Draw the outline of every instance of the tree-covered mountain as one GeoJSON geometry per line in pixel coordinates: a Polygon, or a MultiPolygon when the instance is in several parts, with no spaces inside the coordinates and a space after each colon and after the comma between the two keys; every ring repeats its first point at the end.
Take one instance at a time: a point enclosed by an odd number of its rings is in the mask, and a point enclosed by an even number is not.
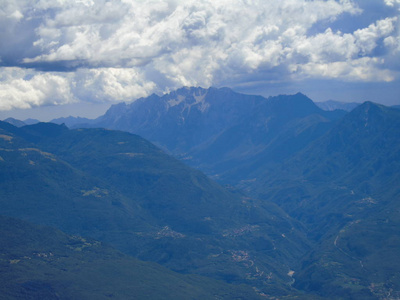
{"type": "MultiPolygon", "coordinates": [[[[256,182],[251,183],[254,193],[263,197],[272,192],[293,194],[293,202],[291,196],[284,201],[273,200],[291,214],[296,208],[295,203],[308,188],[325,189],[331,189],[331,195],[335,197],[339,193],[343,199],[339,202],[335,200],[330,203],[336,207],[327,208],[330,214],[342,211],[349,202],[347,196],[353,198],[378,196],[384,199],[389,199],[395,196],[399,189],[400,169],[400,137],[399,133],[400,123],[400,111],[370,102],[366,102],[348,114],[326,134],[312,143],[302,151],[279,167],[274,174],[264,173],[262,177],[256,182]],[[285,189],[277,187],[282,180],[296,184],[303,189],[297,191],[297,197],[287,185],[285,189]]],[[[301,206],[318,205],[315,201],[307,201],[301,206]]],[[[316,223],[321,224],[325,216],[321,216],[316,223]]],[[[316,206],[309,209],[315,211],[316,206]]],[[[277,199],[277,195],[271,198],[277,199]]]]}
{"type": "Polygon", "coordinates": [[[259,197],[273,201],[281,206],[288,214],[302,222],[310,230],[311,236],[318,245],[303,262],[301,270],[297,275],[295,286],[310,291],[317,291],[323,295],[332,297],[341,295],[346,298],[380,299],[400,297],[400,266],[398,258],[400,247],[400,111],[370,102],[366,102],[348,114],[328,132],[271,173],[266,172],[249,188],[259,197]]]}
{"type": "Polygon", "coordinates": [[[263,299],[249,287],[229,285],[222,282],[194,275],[183,275],[173,272],[154,263],[142,262],[118,251],[98,241],[78,236],[70,236],[50,227],[40,226],[13,218],[0,216],[0,299],[7,299],[150,299],[263,299]]]}
{"type": "Polygon", "coordinates": [[[298,263],[298,259],[308,251],[310,246],[303,227],[289,217],[277,206],[269,202],[262,202],[225,190],[198,171],[193,170],[138,136],[123,132],[100,129],[86,129],[68,130],[66,126],[44,123],[17,128],[3,121],[0,125],[0,194],[1,214],[25,219],[36,223],[54,226],[68,233],[91,237],[110,244],[124,252],[144,260],[154,261],[182,273],[195,273],[234,283],[247,283],[266,293],[277,295],[298,293],[287,284],[291,282],[290,272],[298,263]]]}

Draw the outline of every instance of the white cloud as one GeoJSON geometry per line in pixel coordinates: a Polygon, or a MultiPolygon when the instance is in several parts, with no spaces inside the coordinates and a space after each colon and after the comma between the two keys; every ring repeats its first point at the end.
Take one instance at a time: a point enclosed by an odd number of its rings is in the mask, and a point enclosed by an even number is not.
{"type": "MultiPolygon", "coordinates": [[[[246,80],[260,80],[270,72],[280,80],[318,77],[350,81],[387,81],[397,79],[397,70],[386,68],[385,57],[394,57],[393,53],[399,49],[398,27],[400,21],[395,17],[384,18],[356,31],[343,33],[326,26],[323,31],[310,35],[311,30],[318,23],[330,24],[343,15],[360,15],[363,11],[351,0],[243,0],[239,1],[223,0],[218,1],[206,0],[119,0],[114,1],[94,0],[65,1],[59,0],[38,0],[32,5],[31,1],[10,1],[0,9],[0,16],[14,16],[0,25],[14,24],[4,38],[18,37],[18,30],[31,33],[29,41],[17,43],[18,49],[28,48],[24,53],[20,51],[15,64],[21,67],[27,64],[31,67],[44,68],[70,68],[71,74],[35,72],[34,78],[28,81],[15,77],[7,83],[7,91],[12,97],[3,93],[5,99],[27,98],[27,94],[20,93],[18,97],[15,89],[23,83],[29,86],[32,93],[35,87],[33,79],[47,82],[56,78],[64,81],[58,83],[59,88],[69,86],[68,102],[80,99],[96,101],[113,101],[128,100],[154,92],[162,92],[185,85],[196,85],[207,86],[246,80]],[[378,48],[381,54],[376,54],[378,48]]],[[[35,97],[39,99],[50,99],[42,87],[35,97]]],[[[400,0],[385,0],[381,6],[395,6],[400,0]]],[[[27,101],[28,105],[34,105],[48,100],[27,101]]],[[[0,51],[0,60],[4,60],[0,51]]]]}
{"type": "Polygon", "coordinates": [[[396,52],[400,52],[400,36],[394,37],[395,36],[390,36],[384,39],[384,45],[387,47],[392,48],[394,53],[399,54],[396,52]]]}
{"type": "Polygon", "coordinates": [[[376,24],[372,24],[367,28],[361,29],[354,32],[354,36],[356,40],[356,44],[359,48],[362,54],[368,54],[372,52],[377,46],[377,41],[381,38],[386,37],[394,31],[394,23],[398,20],[396,16],[392,18],[385,18],[387,19],[377,21],[376,24]]]}
{"type": "Polygon", "coordinates": [[[386,4],[387,5],[392,7],[396,4],[400,4],[400,0],[384,0],[386,4]]]}
{"type": "Polygon", "coordinates": [[[340,62],[318,63],[312,62],[301,65],[292,65],[291,67],[293,74],[299,74],[300,76],[294,79],[305,78],[323,78],[336,79],[341,78],[342,80],[357,81],[378,81],[389,82],[394,80],[394,73],[389,70],[381,69],[380,67],[383,63],[382,59],[365,57],[363,58],[357,59],[350,61],[340,62]]]}
{"type": "Polygon", "coordinates": [[[24,17],[23,16],[21,12],[17,10],[15,10],[10,16],[10,17],[15,19],[19,21],[20,20],[24,17]]]}
{"type": "Polygon", "coordinates": [[[332,78],[350,81],[394,81],[398,73],[388,69],[383,69],[385,62],[384,58],[374,57],[373,52],[378,46],[378,40],[384,39],[384,46],[395,48],[398,40],[391,35],[395,30],[394,24],[398,21],[396,17],[380,20],[366,28],[357,30],[353,33],[344,34],[339,31],[334,33],[329,27],[325,32],[311,37],[303,36],[293,41],[293,52],[305,58],[305,64],[299,64],[298,58],[289,65],[294,77],[332,78]]]}
{"type": "Polygon", "coordinates": [[[70,90],[70,84],[68,79],[64,74],[60,75],[48,73],[40,73],[18,68],[0,68],[0,110],[9,110],[15,108],[28,108],[45,105],[58,105],[70,103],[76,101],[70,90]]]}
{"type": "Polygon", "coordinates": [[[277,58],[264,48],[272,45],[279,48],[292,41],[297,36],[306,34],[307,30],[317,21],[334,18],[343,13],[359,13],[358,8],[349,1],[296,1],[290,0],[278,1],[240,1],[233,3],[229,1],[193,1],[135,1],[127,3],[98,1],[89,7],[81,5],[67,5],[62,9],[57,10],[55,16],[46,18],[36,31],[39,38],[34,45],[42,48],[42,54],[32,58],[25,58],[25,62],[83,60],[91,66],[140,66],[149,62],[166,61],[181,50],[196,62],[206,58],[207,51],[199,58],[198,51],[199,44],[209,50],[214,49],[243,58],[242,65],[252,70],[262,63],[277,58]],[[284,45],[275,45],[281,34],[286,37],[278,41],[284,45]]]}
{"type": "Polygon", "coordinates": [[[127,101],[141,97],[146,96],[155,89],[155,85],[153,82],[143,80],[143,74],[140,74],[133,69],[113,68],[102,68],[98,69],[80,69],[75,73],[73,90],[75,95],[82,99],[88,99],[99,102],[116,101],[127,101]]]}

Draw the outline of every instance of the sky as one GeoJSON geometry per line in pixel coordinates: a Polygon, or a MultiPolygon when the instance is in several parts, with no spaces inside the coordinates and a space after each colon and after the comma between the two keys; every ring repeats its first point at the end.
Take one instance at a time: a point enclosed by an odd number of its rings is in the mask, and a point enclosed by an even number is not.
{"type": "Polygon", "coordinates": [[[373,101],[387,105],[400,104],[400,0],[148,0],[0,0],[0,119],[10,116],[22,119],[30,117],[46,121],[56,117],[72,115],[93,118],[103,113],[112,104],[131,101],[155,93],[160,95],[184,86],[229,87],[238,92],[268,96],[301,92],[315,101],[337,100],[347,102],[373,101]]]}

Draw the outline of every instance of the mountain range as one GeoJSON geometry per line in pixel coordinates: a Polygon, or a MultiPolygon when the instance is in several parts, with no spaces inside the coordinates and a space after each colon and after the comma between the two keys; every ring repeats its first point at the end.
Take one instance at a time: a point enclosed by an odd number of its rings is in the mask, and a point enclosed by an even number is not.
{"type": "Polygon", "coordinates": [[[121,130],[137,134],[149,140],[170,153],[222,183],[237,185],[239,181],[252,180],[261,169],[282,161],[305,146],[312,140],[320,136],[332,126],[333,122],[344,115],[345,111],[325,111],[317,107],[309,98],[302,94],[280,96],[267,98],[236,93],[228,88],[183,88],[160,97],[156,95],[139,99],[128,105],[123,103],[112,106],[106,113],[89,126],[121,130]]]}
{"type": "Polygon", "coordinates": [[[255,288],[259,296],[270,298],[279,297],[314,299],[393,299],[400,297],[400,266],[397,259],[400,248],[400,110],[368,102],[361,104],[349,112],[342,110],[324,111],[304,94],[284,95],[267,98],[236,93],[227,88],[192,88],[183,88],[162,96],[152,95],[127,104],[115,104],[100,118],[69,126],[43,123],[18,128],[4,122],[0,122],[1,205],[1,214],[55,227],[69,234],[91,237],[139,259],[158,263],[182,274],[193,273],[234,284],[243,284],[255,288]],[[200,171],[215,179],[216,183],[200,171]]]}

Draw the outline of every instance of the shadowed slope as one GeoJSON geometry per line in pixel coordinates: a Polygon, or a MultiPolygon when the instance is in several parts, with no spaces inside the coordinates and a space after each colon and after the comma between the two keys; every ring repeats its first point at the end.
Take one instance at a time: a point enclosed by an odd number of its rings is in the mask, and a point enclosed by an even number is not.
{"type": "Polygon", "coordinates": [[[7,217],[0,216],[0,269],[0,298],[5,299],[132,299],[261,299],[251,288],[242,286],[233,286],[199,276],[190,275],[180,275],[153,263],[145,263],[123,254],[97,241],[77,236],[69,236],[55,229],[36,225],[7,217]]]}
{"type": "Polygon", "coordinates": [[[291,288],[285,285],[292,280],[287,274],[297,260],[309,247],[301,226],[289,218],[273,203],[263,203],[229,192],[210,180],[200,172],[193,170],[171,157],[140,137],[128,133],[99,129],[87,129],[69,130],[64,126],[41,123],[19,129],[13,128],[3,129],[3,133],[11,137],[11,141],[3,140],[1,176],[5,179],[1,188],[2,213],[56,226],[68,232],[92,237],[110,243],[119,249],[142,259],[155,261],[180,272],[201,274],[236,283],[246,282],[274,293],[280,293],[291,288]]]}

